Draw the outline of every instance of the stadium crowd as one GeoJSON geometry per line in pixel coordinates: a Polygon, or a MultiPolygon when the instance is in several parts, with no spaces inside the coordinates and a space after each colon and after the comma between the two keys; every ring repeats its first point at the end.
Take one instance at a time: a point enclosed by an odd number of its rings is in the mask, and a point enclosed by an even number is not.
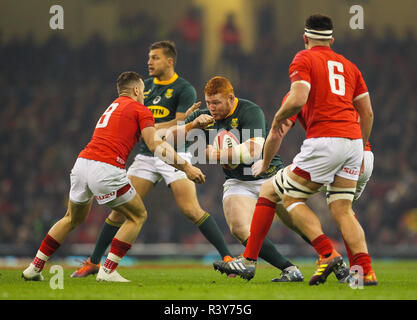
{"type": "MultiPolygon", "coordinates": [[[[141,17],[124,25],[126,38],[110,44],[96,35],[80,47],[73,47],[64,39],[56,36],[50,37],[43,45],[36,45],[32,38],[0,43],[0,98],[2,102],[0,111],[0,244],[13,244],[17,246],[36,246],[52,224],[64,214],[69,188],[69,173],[78,154],[89,140],[96,122],[103,111],[116,96],[115,80],[120,72],[133,69],[146,77],[146,63],[149,44],[160,39],[155,21],[148,17],[141,17]],[[141,30],[140,35],[131,30],[141,30]]],[[[339,40],[336,35],[334,50],[339,51],[358,65],[364,76],[371,94],[375,117],[370,141],[375,155],[375,163],[373,175],[365,191],[356,204],[358,217],[365,229],[368,243],[376,245],[417,244],[417,151],[414,145],[417,116],[415,87],[417,76],[417,37],[410,30],[404,38],[397,38],[389,29],[381,39],[368,28],[358,37],[346,36],[339,40]]],[[[289,87],[288,66],[296,51],[303,49],[302,39],[295,39],[291,46],[282,45],[277,32],[265,32],[269,26],[260,26],[258,41],[252,53],[239,53],[240,63],[235,67],[238,75],[233,81],[237,95],[254,101],[262,107],[269,123],[289,87]]],[[[168,189],[156,187],[145,200],[149,213],[149,217],[137,242],[143,243],[166,242],[194,243],[204,241],[201,235],[190,222],[181,216],[168,189]]],[[[204,99],[201,60],[202,33],[190,35],[182,32],[187,24],[198,23],[198,13],[190,12],[189,20],[183,21],[169,36],[177,42],[179,57],[177,69],[180,75],[194,84],[200,100],[204,99]]],[[[203,165],[202,169],[208,177],[206,184],[197,187],[200,202],[216,219],[223,230],[227,241],[234,242],[224,220],[221,203],[222,185],[224,178],[220,167],[203,165]]],[[[68,239],[68,243],[94,243],[109,209],[95,204],[87,222],[68,239]]],[[[297,125],[284,140],[280,153],[286,164],[295,155],[304,137],[304,131],[297,125]]],[[[278,222],[271,229],[270,239],[278,243],[301,243],[300,239],[278,222]]],[[[323,214],[324,227],[327,233],[335,239],[340,239],[327,214],[323,214]]],[[[311,198],[312,205],[319,205],[311,198]]],[[[128,163],[133,160],[134,150],[128,163]]]]}

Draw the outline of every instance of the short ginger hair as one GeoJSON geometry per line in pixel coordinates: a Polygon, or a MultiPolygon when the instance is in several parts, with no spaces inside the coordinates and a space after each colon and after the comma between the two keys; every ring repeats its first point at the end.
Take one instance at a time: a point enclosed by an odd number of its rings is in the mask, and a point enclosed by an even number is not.
{"type": "Polygon", "coordinates": [[[230,93],[234,94],[234,90],[233,87],[228,79],[224,77],[219,76],[215,76],[208,81],[205,87],[205,94],[209,96],[214,95],[220,93],[226,95],[230,94],[230,93]]]}

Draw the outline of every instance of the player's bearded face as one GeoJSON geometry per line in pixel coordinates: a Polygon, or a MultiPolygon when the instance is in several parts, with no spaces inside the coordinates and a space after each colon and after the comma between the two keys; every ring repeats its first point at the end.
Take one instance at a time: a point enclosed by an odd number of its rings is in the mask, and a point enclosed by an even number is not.
{"type": "Polygon", "coordinates": [[[206,103],[211,115],[214,119],[215,120],[221,120],[225,118],[229,114],[233,107],[234,101],[234,96],[229,94],[218,93],[213,95],[207,95],[206,93],[205,97],[206,103]]]}
{"type": "Polygon", "coordinates": [[[170,65],[169,58],[164,55],[163,50],[164,49],[154,49],[149,52],[148,67],[149,76],[154,77],[160,78],[162,76],[169,70],[170,65]]]}

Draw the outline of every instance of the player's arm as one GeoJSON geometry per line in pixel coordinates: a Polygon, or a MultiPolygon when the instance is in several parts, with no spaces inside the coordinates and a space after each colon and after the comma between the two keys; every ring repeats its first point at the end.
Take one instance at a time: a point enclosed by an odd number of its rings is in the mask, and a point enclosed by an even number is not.
{"type": "Polygon", "coordinates": [[[360,122],[364,147],[369,139],[372,128],[373,122],[373,117],[374,119],[372,107],[369,94],[364,94],[353,100],[353,104],[358,113],[360,118],[359,122],[360,122]]]}
{"type": "Polygon", "coordinates": [[[263,159],[255,163],[252,167],[252,171],[254,178],[265,172],[269,167],[271,162],[274,157],[278,152],[281,145],[283,139],[289,131],[293,126],[294,122],[288,119],[282,122],[280,126],[276,126],[270,130],[268,135],[265,141],[263,159]]]}
{"type": "Polygon", "coordinates": [[[156,134],[156,130],[154,126],[149,126],[141,130],[141,133],[144,141],[147,146],[152,153],[163,161],[179,170],[185,172],[188,178],[196,183],[205,183],[205,176],[199,168],[193,166],[178,155],[174,149],[166,142],[162,140],[158,134],[156,134]]]}
{"type": "Polygon", "coordinates": [[[210,145],[206,148],[206,157],[208,160],[223,163],[230,163],[237,164],[242,163],[249,164],[259,159],[261,156],[266,134],[266,126],[264,114],[260,108],[256,107],[247,111],[244,118],[240,119],[242,130],[249,132],[249,137],[242,134],[242,140],[246,139],[239,144],[229,148],[221,149],[217,149],[210,145]]]}
{"type": "Polygon", "coordinates": [[[289,94],[282,106],[275,115],[271,128],[271,130],[279,130],[283,121],[291,117],[300,112],[302,108],[307,102],[310,90],[310,86],[308,82],[302,81],[296,81],[291,84],[291,89],[289,94]]]}
{"type": "Polygon", "coordinates": [[[229,148],[221,149],[215,149],[212,145],[208,145],[206,149],[206,158],[212,162],[214,161],[220,163],[251,163],[256,160],[260,158],[262,152],[262,148],[265,141],[264,137],[254,137],[249,139],[238,145],[229,148]]]}
{"type": "Polygon", "coordinates": [[[172,127],[168,129],[165,136],[167,141],[171,144],[178,147],[184,145],[186,141],[186,137],[189,132],[194,129],[203,129],[214,122],[213,116],[203,113],[202,115],[200,112],[192,113],[199,107],[197,106],[195,110],[186,118],[184,125],[177,125],[172,127]]]}

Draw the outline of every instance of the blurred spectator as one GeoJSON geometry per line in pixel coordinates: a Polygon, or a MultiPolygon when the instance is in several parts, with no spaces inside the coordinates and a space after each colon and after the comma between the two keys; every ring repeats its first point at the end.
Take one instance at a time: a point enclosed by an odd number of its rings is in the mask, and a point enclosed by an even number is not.
{"type": "Polygon", "coordinates": [[[232,13],[227,14],[225,23],[221,27],[221,39],[223,48],[221,56],[224,60],[226,62],[234,66],[242,66],[244,59],[244,54],[242,48],[240,31],[235,21],[235,15],[236,14],[232,13]]]}
{"type": "Polygon", "coordinates": [[[176,69],[179,70],[188,70],[187,66],[200,66],[192,69],[194,71],[189,74],[185,74],[180,71],[182,76],[193,84],[198,84],[201,82],[202,60],[202,50],[203,28],[201,17],[201,13],[199,9],[195,7],[190,7],[182,18],[178,22],[173,31],[172,37],[175,42],[178,49],[178,59],[176,69]]]}

